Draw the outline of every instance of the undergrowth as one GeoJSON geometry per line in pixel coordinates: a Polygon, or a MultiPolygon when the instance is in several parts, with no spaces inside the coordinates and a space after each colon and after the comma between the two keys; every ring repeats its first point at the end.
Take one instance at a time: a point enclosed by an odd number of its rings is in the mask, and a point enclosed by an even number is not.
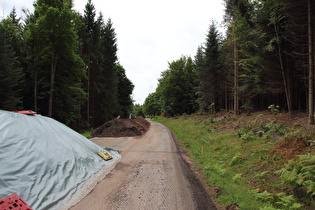
{"type": "Polygon", "coordinates": [[[314,199],[315,193],[315,158],[312,148],[315,142],[314,131],[303,130],[301,126],[292,126],[280,121],[273,119],[266,120],[266,116],[260,115],[249,118],[226,117],[218,120],[213,117],[198,115],[186,115],[181,117],[171,118],[159,117],[154,120],[168,126],[176,135],[180,145],[187,151],[195,166],[195,170],[201,172],[204,181],[210,188],[213,195],[220,204],[226,206],[234,202],[238,204],[240,209],[315,209],[314,199]]]}
{"type": "Polygon", "coordinates": [[[91,138],[92,136],[91,137],[92,130],[89,131],[87,131],[80,134],[87,138],[91,138]]]}

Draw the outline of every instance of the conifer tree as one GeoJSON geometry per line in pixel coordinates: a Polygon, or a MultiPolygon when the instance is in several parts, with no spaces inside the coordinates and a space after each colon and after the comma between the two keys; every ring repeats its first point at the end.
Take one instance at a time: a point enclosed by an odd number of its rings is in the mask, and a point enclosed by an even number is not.
{"type": "Polygon", "coordinates": [[[307,4],[308,6],[308,51],[309,63],[308,67],[309,71],[309,117],[309,124],[314,124],[314,59],[315,54],[314,51],[314,31],[313,33],[314,25],[314,9],[313,4],[311,0],[308,0],[307,4]]]}
{"type": "Polygon", "coordinates": [[[85,94],[81,87],[82,80],[85,76],[82,59],[78,56],[78,40],[74,25],[74,20],[75,14],[72,8],[72,0],[66,0],[62,1],[56,0],[51,1],[47,0],[38,0],[35,4],[34,19],[29,28],[31,40],[35,40],[33,46],[31,46],[34,60],[34,66],[38,79],[38,93],[40,112],[47,115],[55,118],[67,124],[76,121],[79,117],[78,113],[81,104],[84,100],[85,94]]]}
{"type": "Polygon", "coordinates": [[[134,87],[133,83],[127,78],[125,70],[120,64],[117,64],[115,67],[116,75],[117,73],[118,85],[117,83],[118,89],[118,101],[119,107],[118,105],[117,115],[119,115],[124,118],[129,118],[129,116],[132,111],[132,109],[133,101],[131,97],[134,87]]]}
{"type": "Polygon", "coordinates": [[[199,108],[204,111],[208,112],[211,104],[213,105],[211,109],[214,113],[216,109],[215,107],[218,101],[217,99],[219,94],[219,88],[221,80],[220,79],[220,68],[219,59],[220,55],[219,48],[219,35],[214,21],[213,20],[209,27],[209,31],[208,32],[204,49],[198,48],[197,54],[195,59],[196,71],[198,78],[199,83],[198,88],[198,98],[199,108]]]}
{"type": "Polygon", "coordinates": [[[5,18],[0,23],[0,79],[1,83],[0,88],[0,109],[11,110],[22,109],[22,94],[23,74],[22,70],[21,65],[17,56],[16,47],[16,26],[11,18],[5,18]]]}
{"type": "MultiPolygon", "coordinates": [[[[100,43],[100,49],[99,56],[103,59],[100,59],[100,69],[96,74],[95,83],[97,92],[96,93],[95,107],[94,112],[98,114],[93,115],[93,127],[96,127],[113,118],[117,111],[118,103],[118,81],[116,71],[116,65],[118,61],[117,56],[117,43],[115,30],[111,21],[111,19],[108,19],[107,23],[101,26],[100,43]]],[[[100,15],[101,20],[103,15],[100,15]]]]}
{"type": "Polygon", "coordinates": [[[96,76],[98,71],[100,71],[100,63],[99,59],[100,55],[100,35],[101,25],[103,20],[101,19],[96,20],[96,10],[94,5],[91,0],[88,0],[84,11],[84,15],[82,19],[83,23],[83,26],[80,32],[82,43],[82,49],[81,56],[86,66],[87,76],[87,80],[84,84],[83,87],[87,94],[87,101],[85,105],[83,110],[81,110],[83,115],[85,115],[85,118],[88,125],[93,124],[93,118],[96,114],[95,111],[95,105],[97,98],[96,94],[97,92],[97,88],[95,82],[96,76]]]}
{"type": "Polygon", "coordinates": [[[204,77],[205,57],[204,49],[203,45],[199,45],[201,46],[198,46],[196,56],[195,54],[194,62],[197,79],[197,84],[198,84],[195,90],[196,92],[197,97],[198,109],[201,111],[207,111],[207,108],[210,103],[209,101],[209,97],[206,96],[208,92],[208,91],[205,92],[206,89],[208,84],[204,77]]]}

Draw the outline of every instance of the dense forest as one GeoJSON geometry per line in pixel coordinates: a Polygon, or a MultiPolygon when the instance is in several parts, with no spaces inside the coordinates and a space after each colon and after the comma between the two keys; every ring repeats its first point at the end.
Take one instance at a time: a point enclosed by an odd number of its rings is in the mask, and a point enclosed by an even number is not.
{"type": "MultiPolygon", "coordinates": [[[[308,112],[310,123],[314,125],[314,33],[315,3],[311,0],[224,0],[225,8],[224,22],[226,30],[226,34],[220,34],[216,22],[211,22],[204,41],[198,48],[194,57],[183,56],[177,60],[169,62],[168,68],[162,72],[155,92],[148,95],[143,106],[144,115],[157,115],[161,113],[172,116],[187,113],[201,112],[212,114],[223,111],[237,113],[268,109],[271,104],[291,113],[298,110],[308,112]]],[[[97,15],[93,3],[88,0],[83,15],[73,10],[73,0],[37,0],[34,4],[34,12],[24,11],[26,18],[18,18],[14,7],[9,16],[0,22],[0,109],[9,110],[31,109],[41,114],[52,117],[76,129],[96,127],[115,116],[127,117],[132,110],[132,100],[131,96],[134,86],[127,77],[123,66],[119,64],[117,56],[117,42],[115,30],[111,19],[105,21],[101,13],[97,15]]]]}
{"type": "Polygon", "coordinates": [[[92,2],[88,0],[83,15],[73,10],[73,0],[37,0],[34,4],[34,12],[24,11],[26,19],[18,18],[14,7],[9,16],[0,21],[0,109],[13,110],[29,109],[56,119],[78,130],[87,129],[91,127],[96,127],[111,119],[115,116],[129,117],[129,114],[132,110],[133,102],[131,96],[134,86],[131,81],[127,78],[124,67],[120,65],[117,56],[117,42],[115,30],[111,18],[105,22],[101,13],[97,16],[95,8],[92,2]]]}
{"type": "Polygon", "coordinates": [[[207,32],[206,41],[199,46],[194,58],[183,56],[177,60],[169,62],[169,68],[162,72],[155,92],[150,94],[146,99],[143,108],[146,115],[154,115],[164,113],[171,116],[192,113],[198,111],[211,114],[223,111],[232,112],[237,115],[243,112],[249,112],[266,109],[272,105],[290,113],[297,111],[305,111],[309,113],[310,124],[314,124],[314,21],[315,13],[314,9],[315,3],[311,0],[224,0],[225,8],[224,23],[227,31],[224,35],[220,34],[216,22],[212,21],[207,32]]]}

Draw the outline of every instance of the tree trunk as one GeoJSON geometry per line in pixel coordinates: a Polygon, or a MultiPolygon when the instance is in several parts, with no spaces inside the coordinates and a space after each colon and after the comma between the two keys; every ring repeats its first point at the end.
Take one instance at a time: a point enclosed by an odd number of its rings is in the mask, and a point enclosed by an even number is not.
{"type": "Polygon", "coordinates": [[[35,68],[34,81],[34,111],[37,112],[37,71],[35,68]]]}
{"type": "Polygon", "coordinates": [[[87,68],[88,73],[87,90],[87,98],[88,96],[87,101],[87,124],[88,128],[86,129],[90,130],[90,97],[91,99],[90,94],[90,83],[91,71],[90,73],[91,69],[91,53],[89,53],[88,66],[88,70],[87,68]]]}
{"type": "Polygon", "coordinates": [[[239,86],[239,81],[238,77],[239,73],[239,59],[237,43],[236,38],[234,41],[234,113],[235,115],[239,115],[239,90],[238,92],[239,86]]]}
{"type": "Polygon", "coordinates": [[[311,1],[313,0],[308,0],[308,32],[309,58],[309,124],[314,124],[314,80],[314,60],[313,41],[313,35],[312,26],[313,22],[312,19],[312,14],[311,1]]]}
{"type": "Polygon", "coordinates": [[[225,109],[227,113],[229,111],[228,102],[228,90],[226,82],[225,85],[225,109]]]}
{"type": "Polygon", "coordinates": [[[278,23],[274,22],[274,26],[277,40],[278,53],[279,59],[280,67],[282,74],[284,85],[286,98],[288,111],[290,114],[292,110],[292,103],[291,105],[292,99],[292,97],[288,88],[288,75],[286,71],[285,70],[284,66],[283,53],[281,49],[280,40],[279,34],[278,33],[277,24],[278,23]]]}
{"type": "Polygon", "coordinates": [[[292,68],[290,66],[289,62],[287,57],[285,58],[286,62],[285,72],[286,74],[287,94],[288,108],[289,113],[293,113],[292,112],[294,109],[294,99],[293,90],[292,73],[292,68]]]}
{"type": "Polygon", "coordinates": [[[51,75],[50,88],[49,99],[48,116],[51,117],[52,117],[53,107],[53,95],[54,89],[55,77],[57,61],[58,57],[53,52],[52,56],[51,69],[51,75]]]}

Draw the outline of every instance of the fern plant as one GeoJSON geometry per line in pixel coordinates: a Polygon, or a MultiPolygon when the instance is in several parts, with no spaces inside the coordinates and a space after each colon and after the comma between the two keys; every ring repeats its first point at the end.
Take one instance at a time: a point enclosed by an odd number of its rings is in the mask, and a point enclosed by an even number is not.
{"type": "Polygon", "coordinates": [[[277,105],[271,104],[273,105],[271,105],[267,108],[274,114],[278,114],[279,112],[279,108],[281,108],[277,105]]]}
{"type": "Polygon", "coordinates": [[[297,209],[301,209],[302,205],[296,202],[296,199],[291,195],[288,196],[284,193],[283,192],[279,193],[271,193],[267,191],[260,193],[256,190],[256,197],[261,200],[265,202],[268,205],[260,209],[265,209],[263,210],[270,209],[285,210],[289,209],[290,210],[297,209]]]}
{"type": "Polygon", "coordinates": [[[298,160],[292,161],[294,160],[290,160],[286,166],[275,173],[281,175],[283,182],[289,184],[295,194],[301,194],[301,192],[304,192],[305,196],[307,196],[310,200],[315,194],[315,157],[312,154],[308,154],[304,155],[300,155],[298,160]]]}
{"type": "Polygon", "coordinates": [[[315,156],[311,154],[307,154],[305,155],[300,155],[297,160],[290,160],[285,166],[285,167],[275,172],[277,174],[281,175],[282,181],[286,184],[290,184],[293,194],[294,195],[287,195],[284,193],[270,193],[266,191],[257,194],[257,198],[258,198],[278,209],[301,209],[302,205],[296,202],[295,194],[299,198],[304,199],[308,199],[309,203],[313,202],[313,197],[315,194],[315,156]]]}

